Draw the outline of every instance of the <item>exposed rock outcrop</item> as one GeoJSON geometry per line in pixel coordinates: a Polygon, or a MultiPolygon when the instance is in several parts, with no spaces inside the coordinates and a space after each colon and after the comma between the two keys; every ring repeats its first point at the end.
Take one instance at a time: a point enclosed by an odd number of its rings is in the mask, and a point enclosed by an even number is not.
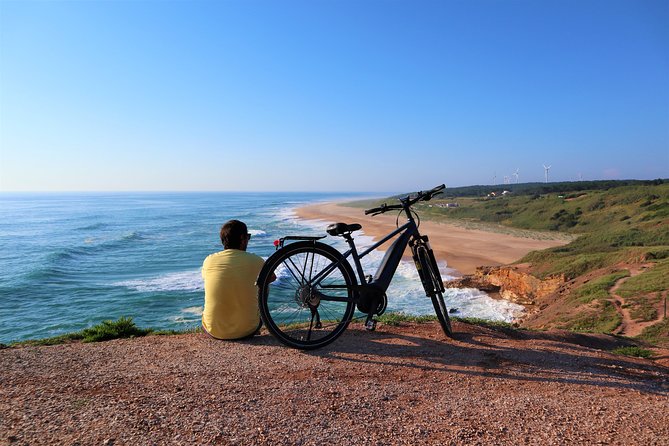
{"type": "Polygon", "coordinates": [[[486,292],[497,293],[506,300],[523,305],[533,305],[539,300],[557,291],[565,282],[565,278],[561,276],[540,279],[526,272],[521,266],[500,266],[498,267],[479,267],[474,274],[446,282],[445,286],[449,288],[475,288],[486,292]]]}

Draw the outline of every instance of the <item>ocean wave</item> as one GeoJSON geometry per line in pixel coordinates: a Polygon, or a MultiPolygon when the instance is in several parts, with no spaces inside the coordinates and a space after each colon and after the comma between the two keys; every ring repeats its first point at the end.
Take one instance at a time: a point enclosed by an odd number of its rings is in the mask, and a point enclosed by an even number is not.
{"type": "Polygon", "coordinates": [[[96,238],[88,237],[81,241],[79,246],[60,247],[52,248],[51,252],[46,253],[44,259],[35,265],[34,269],[26,274],[27,278],[38,281],[49,279],[62,279],[74,273],[81,272],[84,267],[91,264],[90,257],[103,254],[109,257],[109,252],[120,249],[125,249],[127,245],[131,245],[144,239],[142,235],[134,230],[123,234],[119,237],[111,240],[101,241],[96,238]]]}
{"type": "Polygon", "coordinates": [[[26,274],[25,276],[29,281],[29,283],[35,283],[42,284],[56,282],[61,282],[67,280],[69,280],[71,273],[70,269],[57,265],[53,265],[35,269],[26,274]]]}
{"type": "Polygon", "coordinates": [[[96,230],[105,228],[109,226],[109,224],[107,223],[98,222],[77,228],[74,230],[83,231],[96,230]]]}
{"type": "Polygon", "coordinates": [[[496,321],[511,322],[515,319],[521,317],[526,311],[523,306],[504,300],[492,298],[485,293],[476,289],[447,289],[445,293],[445,298],[448,307],[458,310],[455,314],[459,317],[476,317],[496,321]]]}
{"type": "Polygon", "coordinates": [[[131,231],[122,235],[119,240],[123,242],[143,240],[145,238],[139,232],[135,231],[131,231]]]}
{"type": "Polygon", "coordinates": [[[90,251],[88,245],[83,247],[78,247],[64,248],[58,249],[50,253],[46,257],[46,262],[54,264],[59,264],[64,261],[75,260],[83,256],[87,255],[90,251]]]}
{"type": "Polygon", "coordinates": [[[138,279],[116,282],[111,285],[125,287],[136,291],[143,292],[183,291],[204,291],[204,284],[202,279],[200,269],[187,271],[175,272],[160,275],[156,277],[138,279]]]}
{"type": "Polygon", "coordinates": [[[267,235],[266,234],[266,232],[262,230],[256,229],[249,229],[248,232],[250,234],[253,236],[259,237],[267,235]]]}
{"type": "Polygon", "coordinates": [[[98,253],[103,249],[114,249],[123,246],[128,243],[144,240],[146,238],[136,231],[132,231],[123,234],[114,239],[99,241],[100,240],[89,236],[83,240],[83,245],[59,248],[48,254],[46,260],[49,262],[53,262],[57,263],[62,261],[71,260],[75,260],[88,255],[98,253]]]}

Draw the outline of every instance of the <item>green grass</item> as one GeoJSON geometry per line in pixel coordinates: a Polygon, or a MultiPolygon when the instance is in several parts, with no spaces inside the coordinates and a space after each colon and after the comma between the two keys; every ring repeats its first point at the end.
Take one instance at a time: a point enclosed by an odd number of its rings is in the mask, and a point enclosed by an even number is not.
{"type": "Polygon", "coordinates": [[[610,297],[609,292],[610,288],[613,287],[618,280],[630,275],[628,270],[622,270],[599,278],[583,285],[573,291],[568,298],[582,304],[586,304],[591,302],[596,299],[606,299],[610,297]]]}
{"type": "MultiPolygon", "coordinates": [[[[378,321],[390,326],[400,326],[403,322],[420,323],[425,323],[439,320],[435,315],[425,315],[417,316],[399,312],[393,312],[389,313],[385,313],[378,318],[378,321]]],[[[515,329],[511,323],[500,321],[493,321],[480,318],[466,317],[467,318],[457,317],[450,317],[451,320],[465,323],[473,325],[482,326],[492,328],[515,329]]]]}
{"type": "Polygon", "coordinates": [[[22,341],[11,344],[17,346],[44,346],[61,344],[71,342],[98,342],[115,339],[139,337],[151,334],[156,335],[163,335],[180,334],[192,332],[200,332],[201,328],[188,329],[183,331],[167,330],[155,331],[149,328],[140,328],[136,326],[131,317],[122,317],[115,321],[106,320],[98,324],[80,331],[52,337],[42,339],[22,341]]]}
{"type": "Polygon", "coordinates": [[[450,319],[457,321],[473,325],[483,326],[486,327],[493,328],[516,329],[511,323],[500,321],[493,321],[485,319],[472,317],[454,317],[450,319]]]}
{"type": "Polygon", "coordinates": [[[669,319],[665,319],[662,321],[654,324],[650,326],[645,328],[643,331],[637,338],[655,345],[659,345],[669,347],[669,319]]]}
{"type": "Polygon", "coordinates": [[[603,333],[611,333],[615,328],[619,326],[622,321],[621,317],[616,310],[612,303],[606,300],[599,299],[593,307],[583,311],[576,315],[560,321],[559,328],[582,332],[603,333]]]}
{"type": "Polygon", "coordinates": [[[629,346],[625,347],[620,347],[610,351],[615,354],[636,357],[646,358],[650,358],[656,355],[652,351],[635,346],[629,346]]]}
{"type": "Polygon", "coordinates": [[[656,320],[658,315],[656,304],[660,302],[661,298],[658,292],[650,295],[638,296],[634,298],[629,298],[625,300],[630,311],[630,317],[634,320],[645,322],[656,320]]]}
{"type": "Polygon", "coordinates": [[[403,322],[421,323],[425,323],[438,320],[437,319],[436,315],[419,315],[421,316],[411,315],[400,312],[392,312],[386,313],[378,317],[378,322],[388,325],[393,326],[399,326],[403,322]]]}
{"type": "MultiPolygon", "coordinates": [[[[636,296],[642,294],[657,292],[661,292],[669,289],[669,259],[665,259],[655,263],[653,267],[634,277],[628,279],[618,290],[619,294],[625,298],[636,296]]],[[[665,228],[668,233],[669,230],[665,228]]]]}
{"type": "Polygon", "coordinates": [[[174,330],[170,329],[164,330],[151,330],[149,335],[154,336],[167,336],[185,334],[190,334],[203,333],[204,331],[200,325],[196,327],[180,330],[174,330]]]}

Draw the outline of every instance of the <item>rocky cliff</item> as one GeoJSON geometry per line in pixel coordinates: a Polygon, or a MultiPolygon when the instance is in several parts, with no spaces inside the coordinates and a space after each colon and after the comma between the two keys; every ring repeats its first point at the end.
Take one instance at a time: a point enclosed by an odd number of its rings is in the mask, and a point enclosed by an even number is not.
{"type": "Polygon", "coordinates": [[[445,286],[449,288],[474,288],[491,293],[498,293],[501,298],[523,305],[534,305],[540,300],[556,292],[565,282],[565,278],[561,276],[539,279],[529,273],[521,266],[499,266],[497,267],[479,267],[474,274],[446,282],[445,286]]]}

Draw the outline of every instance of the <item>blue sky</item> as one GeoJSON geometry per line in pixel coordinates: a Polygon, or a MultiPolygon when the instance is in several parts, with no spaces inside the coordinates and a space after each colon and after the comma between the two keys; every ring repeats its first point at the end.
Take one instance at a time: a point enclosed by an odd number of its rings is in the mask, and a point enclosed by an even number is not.
{"type": "Polygon", "coordinates": [[[0,5],[0,191],[123,190],[396,191],[423,189],[442,183],[452,186],[499,183],[519,169],[519,182],[544,180],[543,164],[552,165],[549,180],[654,178],[669,177],[669,2],[636,0],[452,1],[134,1],[20,2],[1,0],[0,5]]]}

